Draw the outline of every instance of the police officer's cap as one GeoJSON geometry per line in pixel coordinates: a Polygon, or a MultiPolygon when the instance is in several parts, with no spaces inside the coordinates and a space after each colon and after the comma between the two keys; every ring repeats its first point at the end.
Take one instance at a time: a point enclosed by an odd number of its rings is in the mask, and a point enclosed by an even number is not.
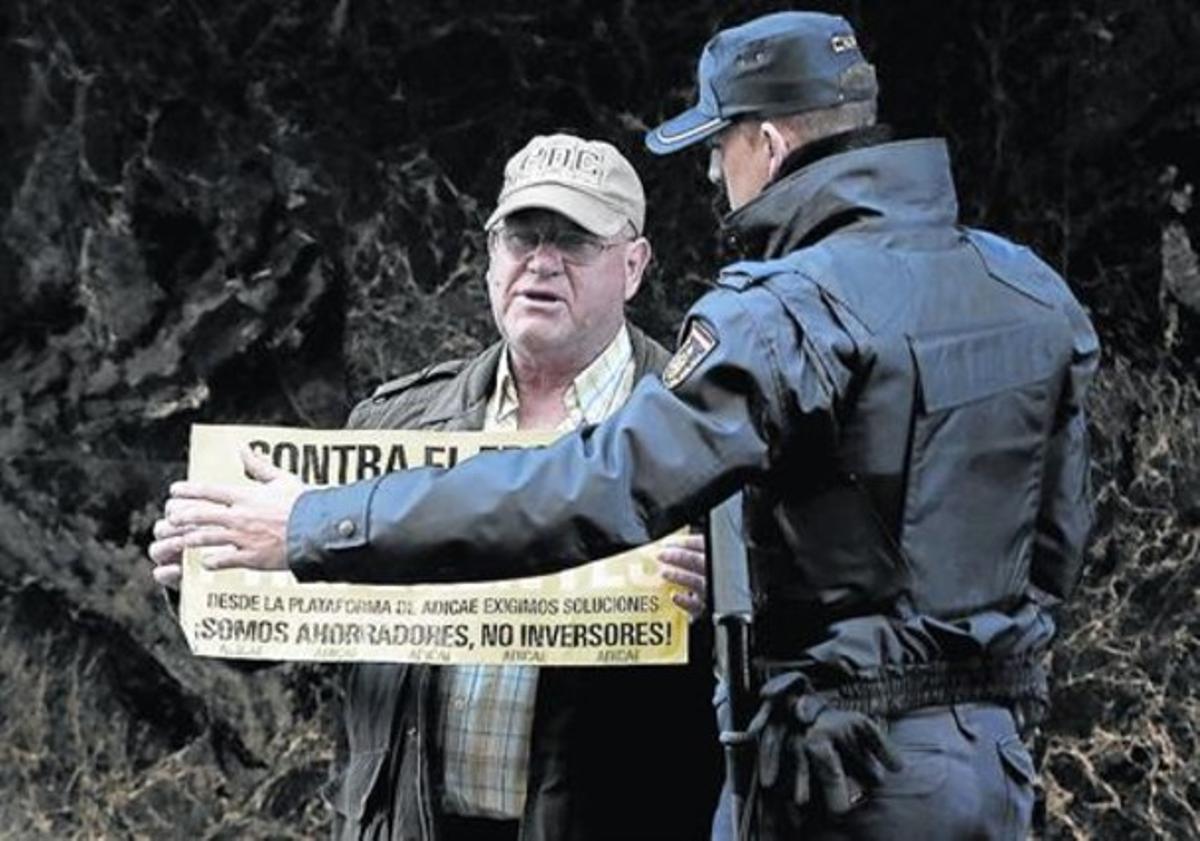
{"type": "Polygon", "coordinates": [[[851,25],[841,16],[810,12],[781,12],[760,17],[743,25],[718,32],[705,46],[697,69],[698,104],[646,134],[646,146],[657,154],[669,154],[710,137],[743,116],[776,116],[835,106],[843,103],[873,99],[878,94],[873,67],[864,59],[851,25]]]}

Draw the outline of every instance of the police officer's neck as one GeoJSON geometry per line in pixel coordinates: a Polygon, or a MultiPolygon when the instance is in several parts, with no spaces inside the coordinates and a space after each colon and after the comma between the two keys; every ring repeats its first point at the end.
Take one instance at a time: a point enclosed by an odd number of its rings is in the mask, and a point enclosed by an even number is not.
{"type": "Polygon", "coordinates": [[[772,183],[778,182],[793,173],[821,159],[837,154],[888,142],[893,139],[894,133],[891,127],[885,124],[876,124],[820,137],[791,150],[776,173],[772,183]]]}

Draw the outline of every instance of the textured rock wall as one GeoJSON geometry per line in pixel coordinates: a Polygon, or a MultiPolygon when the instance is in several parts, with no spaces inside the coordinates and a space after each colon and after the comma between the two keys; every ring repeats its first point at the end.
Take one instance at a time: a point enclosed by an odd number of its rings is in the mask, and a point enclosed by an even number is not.
{"type": "MultiPolygon", "coordinates": [[[[332,687],[322,669],[285,668],[248,676],[190,658],[150,583],[141,554],[166,481],[181,474],[189,422],[235,420],[333,426],[373,383],[438,358],[468,353],[489,340],[480,223],[495,197],[505,158],[535,132],[565,128],[612,139],[627,150],[646,181],[657,260],[633,314],[666,341],[722,253],[700,154],[657,161],[640,149],[640,131],[689,102],[696,52],[714,28],[777,6],[771,3],[387,2],[248,0],[240,2],[9,0],[0,7],[0,628],[0,833],[16,837],[311,837],[326,818],[314,794],[328,756],[332,687]]],[[[1200,272],[1194,186],[1200,178],[1200,11],[1190,1],[1078,0],[1070,3],[913,0],[909,3],[822,3],[855,19],[883,80],[883,115],[905,135],[945,134],[953,147],[965,219],[1022,237],[1065,272],[1094,315],[1107,348],[1093,420],[1102,518],[1082,596],[1068,612],[1055,664],[1058,707],[1044,743],[1052,837],[1128,838],[1197,836],[1197,556],[1200,551],[1200,272]]]]}

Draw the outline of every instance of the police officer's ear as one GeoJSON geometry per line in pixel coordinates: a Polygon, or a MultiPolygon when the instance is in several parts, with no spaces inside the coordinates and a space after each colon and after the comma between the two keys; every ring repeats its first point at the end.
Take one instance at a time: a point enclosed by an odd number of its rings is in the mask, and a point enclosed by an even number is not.
{"type": "Polygon", "coordinates": [[[759,124],[760,139],[768,155],[767,183],[773,182],[777,177],[784,160],[790,152],[794,145],[790,134],[781,129],[777,124],[769,120],[765,120],[759,124]]]}
{"type": "Polygon", "coordinates": [[[647,267],[652,257],[652,248],[649,240],[642,235],[630,241],[626,246],[623,259],[624,281],[624,301],[630,301],[639,289],[647,267]]]}

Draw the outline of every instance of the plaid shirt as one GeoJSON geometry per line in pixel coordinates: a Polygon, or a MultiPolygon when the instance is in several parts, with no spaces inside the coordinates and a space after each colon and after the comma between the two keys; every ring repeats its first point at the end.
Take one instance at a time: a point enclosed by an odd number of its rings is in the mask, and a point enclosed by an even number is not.
{"type": "MultiPolygon", "coordinates": [[[[442,808],[452,814],[503,819],[520,818],[524,805],[538,672],[535,666],[447,666],[440,681],[441,721],[438,730],[443,767],[442,808]]],[[[575,379],[563,398],[568,417],[555,430],[563,434],[581,425],[599,423],[616,411],[632,391],[635,367],[627,328],[623,326],[608,347],[575,379]]],[[[485,414],[484,430],[514,430],[518,428],[518,395],[505,352],[500,358],[495,386],[485,414]]]]}

